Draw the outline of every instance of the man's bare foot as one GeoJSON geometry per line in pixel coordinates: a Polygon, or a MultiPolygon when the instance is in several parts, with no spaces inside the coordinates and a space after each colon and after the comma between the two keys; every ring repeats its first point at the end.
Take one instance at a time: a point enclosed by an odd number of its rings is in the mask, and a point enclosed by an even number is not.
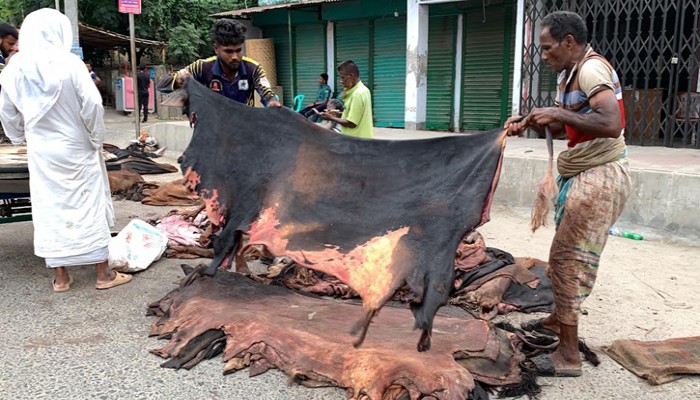
{"type": "Polygon", "coordinates": [[[542,376],[565,377],[577,377],[582,375],[582,364],[579,356],[577,355],[577,360],[570,359],[563,352],[558,349],[554,353],[548,354],[541,354],[529,360],[534,366],[538,375],[542,376]]]}
{"type": "Polygon", "coordinates": [[[550,355],[555,368],[559,369],[570,370],[580,370],[582,367],[582,361],[577,348],[576,351],[572,352],[569,351],[560,346],[557,350],[556,350],[550,355]]]}
{"type": "Polygon", "coordinates": [[[121,273],[113,271],[110,272],[113,273],[113,278],[110,280],[101,282],[98,280],[95,287],[100,290],[105,289],[109,289],[129,282],[134,278],[130,275],[121,273]]]}
{"type": "Polygon", "coordinates": [[[542,327],[551,331],[557,334],[560,334],[560,324],[556,316],[553,313],[548,316],[542,319],[541,322],[542,327]]]}
{"type": "Polygon", "coordinates": [[[54,269],[54,287],[64,288],[70,285],[70,276],[67,271],[65,267],[58,267],[54,269]]]}
{"type": "Polygon", "coordinates": [[[63,267],[59,267],[54,269],[54,278],[52,283],[54,292],[65,292],[70,290],[70,286],[73,282],[73,278],[68,274],[67,270],[63,267]]]}
{"type": "Polygon", "coordinates": [[[132,280],[132,276],[127,274],[123,274],[112,270],[108,265],[108,261],[104,261],[104,262],[97,264],[97,276],[95,288],[100,289],[107,289],[127,283],[132,280]]]}
{"type": "Polygon", "coordinates": [[[107,284],[111,282],[115,279],[116,275],[116,272],[111,269],[107,268],[104,272],[100,273],[100,271],[98,271],[96,282],[96,285],[102,285],[107,284]]]}

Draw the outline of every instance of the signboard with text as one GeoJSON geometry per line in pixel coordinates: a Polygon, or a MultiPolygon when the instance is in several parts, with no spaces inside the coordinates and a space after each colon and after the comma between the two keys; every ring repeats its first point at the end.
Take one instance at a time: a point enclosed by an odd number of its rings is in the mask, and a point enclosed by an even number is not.
{"type": "Polygon", "coordinates": [[[118,12],[122,13],[133,14],[141,14],[141,0],[118,0],[118,12]]]}

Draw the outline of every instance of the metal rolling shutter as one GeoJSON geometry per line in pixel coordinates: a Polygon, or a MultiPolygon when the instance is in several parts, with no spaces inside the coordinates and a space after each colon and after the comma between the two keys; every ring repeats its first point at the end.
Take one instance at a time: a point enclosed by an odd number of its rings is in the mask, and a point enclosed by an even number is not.
{"type": "Polygon", "coordinates": [[[288,27],[286,25],[270,27],[264,29],[264,37],[273,39],[274,41],[277,78],[277,84],[283,87],[283,101],[285,106],[291,107],[293,101],[292,86],[291,52],[290,48],[288,27]]]}
{"type": "MultiPolygon", "coordinates": [[[[371,78],[369,75],[370,51],[370,30],[368,21],[351,21],[347,22],[338,22],[335,27],[335,53],[336,67],[345,60],[352,60],[358,65],[361,80],[371,89],[371,78]]],[[[343,87],[338,74],[336,74],[336,91],[338,95],[342,92],[343,87]]]]}
{"type": "Polygon", "coordinates": [[[406,18],[389,18],[376,20],[374,24],[373,45],[373,77],[372,97],[375,126],[386,127],[404,127],[405,107],[406,59],[406,18]]]}
{"type": "Polygon", "coordinates": [[[502,96],[507,96],[503,89],[503,80],[509,78],[503,73],[505,36],[504,31],[504,9],[489,8],[486,12],[486,23],[483,22],[484,14],[480,11],[465,15],[465,26],[462,113],[462,130],[479,130],[492,129],[500,125],[501,119],[502,96]]]}
{"type": "Polygon", "coordinates": [[[295,58],[296,92],[294,95],[302,94],[305,96],[304,101],[304,105],[315,101],[318,88],[318,80],[321,73],[326,72],[325,47],[325,26],[321,24],[315,24],[311,25],[300,25],[295,28],[295,58]]]}
{"type": "Polygon", "coordinates": [[[455,54],[456,16],[438,16],[430,18],[429,23],[428,66],[427,89],[427,105],[426,128],[433,130],[449,130],[452,126],[455,54]]]}

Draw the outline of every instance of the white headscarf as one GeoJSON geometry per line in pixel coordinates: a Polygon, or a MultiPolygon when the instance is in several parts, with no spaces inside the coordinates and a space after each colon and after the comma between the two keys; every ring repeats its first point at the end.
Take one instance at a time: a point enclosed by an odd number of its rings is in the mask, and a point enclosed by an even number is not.
{"type": "Polygon", "coordinates": [[[19,41],[20,51],[14,55],[0,75],[0,85],[15,106],[23,115],[26,129],[30,129],[55,103],[61,91],[63,82],[70,74],[68,65],[76,65],[68,59],[76,56],[70,52],[73,38],[70,21],[65,15],[54,9],[45,8],[30,13],[23,22],[20,31],[19,41]]]}

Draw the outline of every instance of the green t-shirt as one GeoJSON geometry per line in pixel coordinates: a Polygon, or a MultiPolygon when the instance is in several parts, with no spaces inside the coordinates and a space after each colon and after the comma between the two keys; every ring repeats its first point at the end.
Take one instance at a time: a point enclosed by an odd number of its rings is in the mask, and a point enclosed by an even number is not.
{"type": "Polygon", "coordinates": [[[362,138],[373,138],[373,120],[371,94],[368,88],[360,81],[352,88],[345,93],[344,100],[345,107],[341,118],[352,122],[357,126],[354,128],[341,126],[342,133],[351,136],[362,138]]]}

